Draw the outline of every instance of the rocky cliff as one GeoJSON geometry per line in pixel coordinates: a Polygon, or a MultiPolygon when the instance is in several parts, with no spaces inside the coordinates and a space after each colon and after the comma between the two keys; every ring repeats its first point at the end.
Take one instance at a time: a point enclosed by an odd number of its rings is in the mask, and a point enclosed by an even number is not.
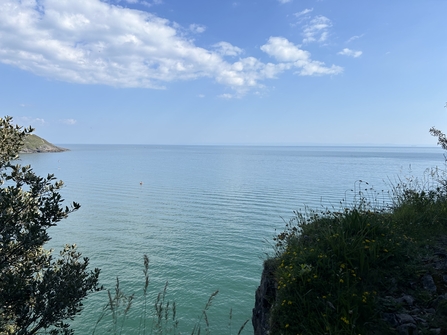
{"type": "MultiPolygon", "coordinates": [[[[411,280],[400,287],[396,284],[388,288],[388,294],[379,300],[381,320],[386,324],[390,333],[404,335],[421,334],[447,335],[447,236],[440,236],[433,247],[427,249],[427,253],[420,258],[420,274],[417,280],[411,280]]],[[[252,316],[252,322],[255,335],[268,335],[270,331],[270,311],[276,299],[277,282],[274,278],[274,259],[265,262],[260,284],[255,295],[255,305],[252,316]]],[[[377,330],[372,327],[371,334],[378,334],[377,330]]]]}
{"type": "Polygon", "coordinates": [[[253,310],[252,318],[252,322],[254,330],[254,335],[265,335],[269,333],[269,325],[270,311],[272,304],[276,301],[276,296],[277,284],[274,278],[274,266],[271,260],[264,262],[264,268],[262,273],[260,285],[256,291],[255,298],[255,306],[253,310]]]}

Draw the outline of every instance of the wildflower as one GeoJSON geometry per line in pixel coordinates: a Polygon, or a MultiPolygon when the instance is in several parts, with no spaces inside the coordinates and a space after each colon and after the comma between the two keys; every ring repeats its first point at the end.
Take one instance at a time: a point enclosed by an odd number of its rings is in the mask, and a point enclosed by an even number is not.
{"type": "Polygon", "coordinates": [[[289,300],[288,303],[288,305],[292,305],[292,301],[289,300]]]}
{"type": "Polygon", "coordinates": [[[340,318],[344,323],[349,324],[349,320],[345,317],[342,317],[340,318]]]}
{"type": "Polygon", "coordinates": [[[339,280],[340,283],[344,283],[344,280],[342,279],[339,280]]]}
{"type": "Polygon", "coordinates": [[[286,323],[285,328],[288,328],[289,326],[289,324],[287,324],[286,323]]]}
{"type": "Polygon", "coordinates": [[[344,269],[346,265],[343,263],[339,266],[344,269]]]}

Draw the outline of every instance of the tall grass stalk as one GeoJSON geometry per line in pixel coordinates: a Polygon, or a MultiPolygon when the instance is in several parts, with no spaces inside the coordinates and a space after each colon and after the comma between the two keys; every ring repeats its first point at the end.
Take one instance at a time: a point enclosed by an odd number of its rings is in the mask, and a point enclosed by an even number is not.
{"type": "MultiPolygon", "coordinates": [[[[115,335],[128,334],[154,334],[158,335],[179,334],[179,322],[177,314],[177,306],[175,302],[167,299],[168,281],[157,295],[152,305],[153,307],[152,313],[149,309],[149,260],[148,255],[143,255],[143,267],[144,281],[142,297],[140,302],[135,295],[126,295],[121,288],[119,279],[117,278],[114,290],[108,290],[108,302],[103,308],[92,332],[93,335],[98,333],[99,326],[106,322],[107,315],[111,317],[111,322],[102,328],[107,332],[115,335]],[[138,329],[129,330],[128,323],[129,319],[128,315],[131,308],[140,310],[138,329]]],[[[219,291],[215,290],[210,296],[195,324],[190,335],[200,335],[202,331],[209,335],[211,331],[210,321],[208,317],[208,312],[213,302],[219,291]]],[[[230,310],[229,330],[231,335],[232,309],[230,310]]],[[[249,320],[249,318],[240,328],[238,334],[240,334],[249,320]]]]}

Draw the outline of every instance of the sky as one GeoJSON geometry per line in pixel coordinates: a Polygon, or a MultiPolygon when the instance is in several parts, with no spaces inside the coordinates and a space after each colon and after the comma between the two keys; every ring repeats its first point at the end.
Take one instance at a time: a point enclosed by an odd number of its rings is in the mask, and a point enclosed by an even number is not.
{"type": "Polygon", "coordinates": [[[428,132],[431,126],[447,131],[447,21],[447,0],[342,0],[231,0],[0,0],[0,116],[11,115],[17,124],[34,127],[36,134],[56,144],[148,144],[221,145],[400,145],[435,146],[437,141],[428,132]]]}

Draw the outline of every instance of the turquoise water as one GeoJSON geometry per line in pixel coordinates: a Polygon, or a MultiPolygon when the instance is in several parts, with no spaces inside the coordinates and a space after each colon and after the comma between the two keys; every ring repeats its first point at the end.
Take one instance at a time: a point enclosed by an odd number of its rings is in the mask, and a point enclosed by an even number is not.
{"type": "MultiPolygon", "coordinates": [[[[102,268],[101,283],[107,288],[113,288],[117,275],[125,292],[140,295],[143,287],[143,253],[150,257],[150,285],[152,297],[161,290],[168,279],[168,299],[176,301],[181,333],[190,333],[208,298],[216,290],[220,290],[208,314],[212,334],[231,334],[228,327],[230,307],[233,311],[232,333],[236,334],[240,325],[251,316],[255,290],[259,283],[263,260],[272,252],[272,237],[285,226],[283,221],[293,216],[293,211],[302,209],[306,206],[312,208],[339,207],[342,199],[352,201],[354,194],[351,189],[358,189],[358,180],[368,181],[379,192],[381,201],[388,201],[387,194],[380,191],[390,189],[388,181],[411,176],[422,178],[427,167],[444,167],[443,151],[438,148],[346,147],[260,147],[182,146],[66,145],[72,151],[52,154],[30,154],[21,156],[22,164],[31,164],[39,174],[53,173],[66,184],[62,192],[67,203],[74,201],[81,203],[81,209],[49,231],[53,239],[49,245],[57,251],[66,243],[76,243],[83,254],[90,258],[92,266],[102,268]]],[[[84,312],[73,323],[78,334],[90,334],[103,306],[107,301],[107,293],[101,292],[92,295],[88,300],[84,312]]],[[[133,308],[123,334],[137,334],[139,309],[133,308]]],[[[107,320],[99,325],[97,334],[105,333],[110,324],[107,320]]],[[[250,321],[243,334],[253,333],[250,321]]]]}

